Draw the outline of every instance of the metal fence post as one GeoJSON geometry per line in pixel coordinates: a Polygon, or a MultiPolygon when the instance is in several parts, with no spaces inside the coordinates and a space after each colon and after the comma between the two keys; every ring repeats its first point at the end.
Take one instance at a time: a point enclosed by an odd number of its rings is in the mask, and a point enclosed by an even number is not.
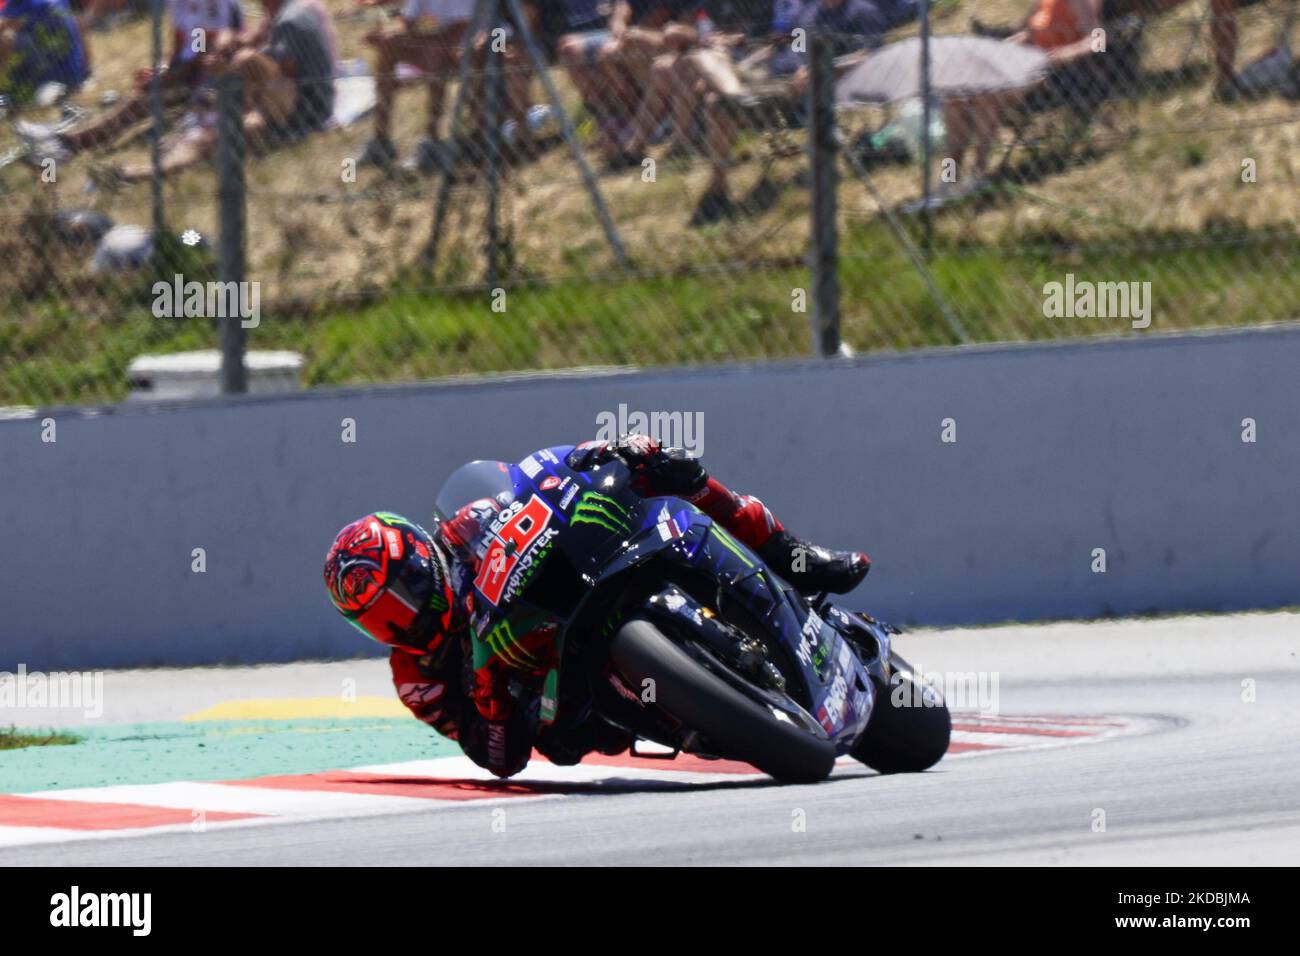
{"type": "Polygon", "coordinates": [[[485,106],[483,116],[487,150],[487,183],[488,189],[486,223],[487,262],[486,282],[489,287],[495,287],[500,279],[499,203],[500,199],[501,121],[503,86],[502,52],[495,48],[499,40],[496,30],[505,28],[499,0],[487,0],[490,11],[488,36],[485,51],[485,106]]]}
{"type": "MultiPolygon", "coordinates": [[[[218,121],[217,170],[220,232],[219,239],[219,278],[222,283],[236,283],[236,288],[241,290],[245,275],[246,200],[244,168],[245,146],[243,123],[243,93],[241,77],[229,74],[218,81],[218,121]]],[[[221,376],[222,394],[237,394],[247,392],[245,360],[245,331],[239,311],[235,309],[233,314],[220,318],[221,376]]]]}
{"type": "Polygon", "coordinates": [[[921,132],[922,154],[921,160],[922,178],[922,198],[923,248],[927,260],[932,253],[933,231],[931,211],[931,162],[932,152],[931,129],[931,93],[930,20],[928,0],[919,0],[919,6],[921,51],[920,90],[922,101],[922,128],[921,132]]]}
{"type": "MultiPolygon", "coordinates": [[[[151,59],[152,71],[149,88],[149,109],[151,118],[150,141],[150,151],[152,168],[151,187],[153,238],[155,251],[162,249],[165,231],[161,161],[161,145],[164,121],[161,85],[163,64],[162,41],[162,23],[165,0],[153,0],[151,7],[151,59]]],[[[156,257],[160,268],[164,264],[156,257]]]]}
{"type": "Polygon", "coordinates": [[[812,191],[812,215],[810,245],[810,268],[813,284],[812,338],[814,355],[833,356],[840,352],[840,331],[837,216],[837,148],[834,118],[834,74],[832,48],[827,38],[815,34],[811,39],[811,69],[809,89],[809,151],[812,191]]]}

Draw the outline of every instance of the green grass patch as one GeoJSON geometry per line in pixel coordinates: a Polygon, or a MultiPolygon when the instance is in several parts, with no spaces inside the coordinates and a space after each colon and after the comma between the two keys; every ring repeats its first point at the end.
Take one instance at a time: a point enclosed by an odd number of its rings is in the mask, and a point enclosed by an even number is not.
{"type": "MultiPolygon", "coordinates": [[[[809,355],[811,300],[800,311],[798,290],[811,290],[811,277],[803,266],[777,264],[738,270],[701,269],[597,282],[581,279],[506,288],[505,311],[494,311],[490,290],[427,293],[395,288],[373,302],[336,303],[307,312],[289,312],[264,304],[261,326],[248,333],[252,349],[294,349],[307,357],[303,384],[309,387],[423,380],[461,375],[602,365],[664,365],[799,357],[809,355]]],[[[1043,340],[1135,333],[1123,318],[1046,318],[1043,286],[1073,273],[1078,280],[1150,282],[1152,331],[1248,325],[1294,319],[1294,304],[1279,286],[1278,258],[1300,259],[1300,239],[1291,234],[1253,233],[1229,225],[1206,233],[1128,235],[1123,243],[1076,245],[1068,234],[1019,232],[1014,245],[966,245],[939,232],[928,268],[972,343],[1043,340]]],[[[52,303],[0,328],[0,405],[119,401],[127,393],[126,366],[137,355],[216,347],[216,323],[195,319],[159,319],[138,309],[121,318],[80,318],[52,303]]],[[[858,353],[960,344],[922,277],[883,225],[875,222],[846,227],[841,247],[842,338],[858,353]]]]}
{"type": "Polygon", "coordinates": [[[0,793],[33,792],[51,789],[157,783],[179,780],[213,781],[245,779],[268,775],[320,772],[327,770],[458,755],[459,745],[434,733],[427,725],[409,718],[370,718],[362,719],[297,719],[133,724],[87,727],[77,747],[33,747],[0,756],[0,793]]]}
{"type": "Polygon", "coordinates": [[[0,751],[21,749],[30,747],[63,746],[75,744],[81,740],[80,736],[64,731],[51,730],[47,731],[20,730],[13,726],[6,728],[0,728],[0,751]]]}

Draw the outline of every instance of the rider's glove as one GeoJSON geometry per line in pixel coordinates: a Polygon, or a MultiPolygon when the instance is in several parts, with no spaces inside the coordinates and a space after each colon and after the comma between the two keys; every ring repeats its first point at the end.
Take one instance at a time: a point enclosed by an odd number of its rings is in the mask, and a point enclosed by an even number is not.
{"type": "Polygon", "coordinates": [[[650,495],[672,495],[693,496],[707,485],[708,476],[699,460],[691,457],[681,447],[664,447],[650,437],[640,433],[622,437],[616,447],[617,454],[638,474],[643,492],[650,495]]]}
{"type": "Polygon", "coordinates": [[[614,452],[632,468],[649,467],[663,454],[663,449],[659,442],[650,436],[639,433],[632,433],[621,436],[614,446],[614,452]]]}
{"type": "Polygon", "coordinates": [[[683,448],[661,446],[653,437],[641,433],[622,436],[616,443],[600,440],[583,443],[567,456],[570,467],[586,469],[617,457],[625,462],[637,476],[636,484],[641,492],[648,495],[676,495],[691,496],[701,491],[707,484],[708,476],[698,459],[690,458],[683,448]]]}
{"type": "Polygon", "coordinates": [[[597,439],[584,442],[575,446],[566,458],[566,464],[575,470],[584,471],[611,460],[617,455],[616,446],[609,441],[597,439]]]}

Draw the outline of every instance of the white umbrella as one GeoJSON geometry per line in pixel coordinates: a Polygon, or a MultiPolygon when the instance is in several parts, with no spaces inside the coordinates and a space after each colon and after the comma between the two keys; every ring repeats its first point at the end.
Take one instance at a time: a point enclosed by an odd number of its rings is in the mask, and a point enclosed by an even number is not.
{"type": "MultiPolygon", "coordinates": [[[[1040,81],[1048,68],[1048,57],[1034,47],[974,36],[933,37],[929,43],[929,87],[933,95],[946,98],[1004,92],[1029,87],[1040,81]]],[[[837,103],[891,103],[915,97],[922,93],[921,38],[910,38],[883,48],[869,55],[836,83],[837,103]]]]}

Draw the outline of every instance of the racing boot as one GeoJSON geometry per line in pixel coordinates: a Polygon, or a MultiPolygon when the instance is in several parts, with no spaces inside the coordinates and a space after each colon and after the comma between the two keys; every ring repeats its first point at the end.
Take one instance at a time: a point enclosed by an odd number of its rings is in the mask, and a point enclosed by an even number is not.
{"type": "Polygon", "coordinates": [[[757,549],[758,553],[769,566],[806,597],[823,591],[840,594],[849,592],[862,582],[870,569],[870,559],[865,553],[831,550],[808,543],[782,529],[776,531],[757,549]]]}

